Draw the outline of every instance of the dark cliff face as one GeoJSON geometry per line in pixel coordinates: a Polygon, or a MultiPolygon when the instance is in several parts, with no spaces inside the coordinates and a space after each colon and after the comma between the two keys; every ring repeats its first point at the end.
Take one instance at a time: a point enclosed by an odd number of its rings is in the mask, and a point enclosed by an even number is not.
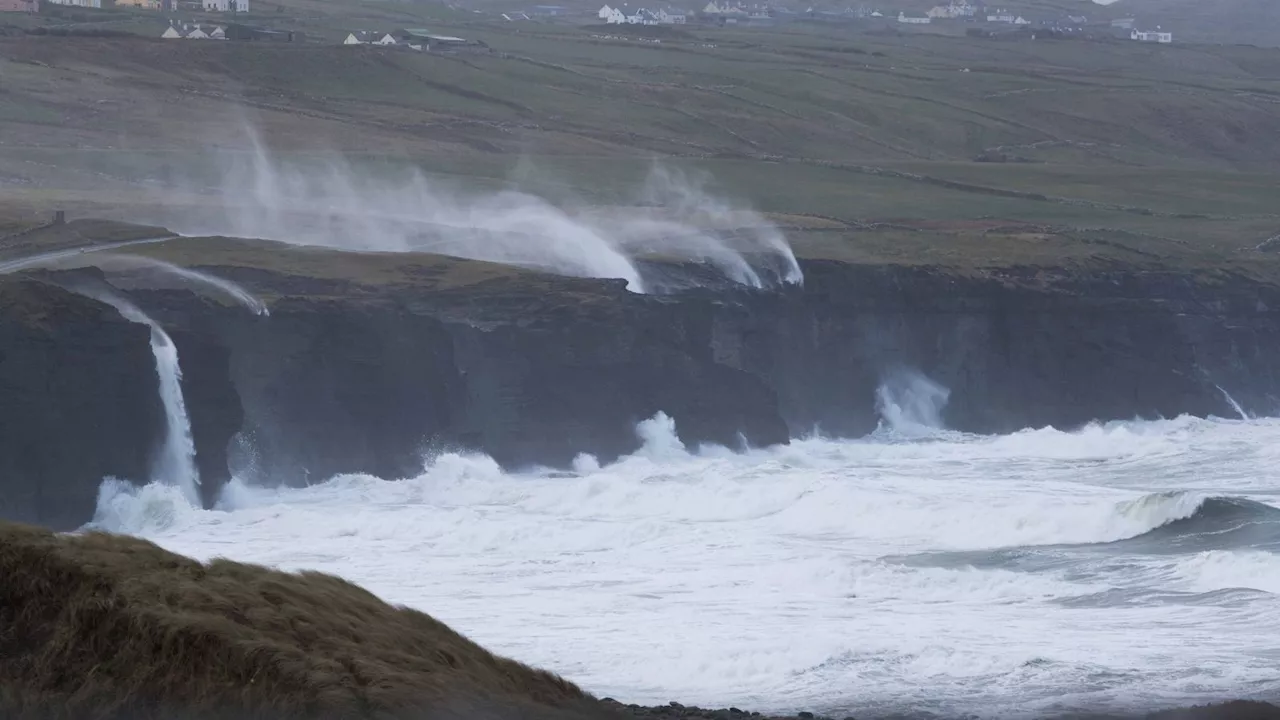
{"type": "Polygon", "coordinates": [[[99,485],[105,476],[146,479],[153,452],[164,431],[164,413],[157,391],[157,379],[147,327],[124,320],[112,307],[36,280],[0,279],[0,487],[0,518],[39,523],[61,530],[73,529],[92,518],[99,485]]]}
{"type": "Polygon", "coordinates": [[[620,293],[602,306],[545,312],[505,311],[506,297],[491,298],[496,304],[459,314],[454,299],[405,291],[370,300],[279,300],[267,318],[193,301],[189,295],[169,292],[137,293],[144,305],[167,326],[185,328],[174,336],[186,367],[185,337],[203,335],[230,351],[230,374],[245,412],[240,438],[233,446],[235,470],[253,480],[297,484],[322,481],[338,473],[369,473],[392,479],[420,473],[426,457],[438,451],[483,451],[505,466],[566,465],[580,452],[590,452],[606,462],[640,447],[634,426],[662,410],[674,418],[684,442],[767,445],[789,439],[775,396],[762,379],[713,361],[707,340],[710,316],[701,312],[702,327],[690,333],[684,304],[620,293]]]}
{"type": "Polygon", "coordinates": [[[182,388],[191,426],[192,438],[196,452],[195,463],[201,479],[201,495],[205,507],[212,507],[217,500],[219,490],[231,478],[228,463],[228,445],[243,425],[245,416],[238,392],[231,378],[231,354],[229,348],[215,336],[193,332],[179,328],[167,328],[167,332],[177,348],[182,375],[182,388]]]}
{"type": "Polygon", "coordinates": [[[1094,273],[1086,277],[1011,270],[984,277],[960,277],[929,270],[806,262],[806,288],[776,297],[756,297],[719,305],[712,340],[717,360],[764,378],[779,394],[782,412],[794,433],[818,427],[833,435],[862,435],[877,426],[876,391],[885,378],[903,369],[916,370],[951,390],[943,415],[947,428],[989,434],[1048,425],[1072,429],[1093,420],[1171,417],[1181,414],[1236,416],[1219,384],[1250,412],[1262,414],[1280,410],[1280,389],[1269,359],[1280,346],[1280,292],[1239,278],[1209,286],[1185,276],[1123,271],[1094,273]]]}
{"type": "MultiPolygon", "coordinates": [[[[667,296],[634,296],[615,282],[539,276],[456,287],[321,285],[306,278],[217,271],[261,290],[288,287],[267,318],[173,290],[131,291],[130,296],[165,327],[178,346],[207,504],[227,480],[229,439],[236,471],[251,480],[300,484],[358,471],[393,479],[418,473],[426,455],[443,450],[485,451],[505,466],[565,465],[583,451],[606,462],[639,447],[634,425],[662,410],[671,416],[685,444],[768,445],[817,429],[834,436],[859,436],[877,428],[876,388],[899,371],[915,370],[951,390],[942,418],[950,429],[986,433],[1049,425],[1071,429],[1091,420],[1234,414],[1219,385],[1253,413],[1276,412],[1280,389],[1271,361],[1280,346],[1280,291],[1239,278],[1210,284],[1187,276],[1120,270],[1079,275],[1013,270],[963,276],[926,269],[805,262],[806,285],[779,291],[691,290],[667,296]]],[[[100,309],[46,326],[5,323],[4,383],[25,410],[6,410],[4,442],[18,492],[5,492],[8,516],[74,525],[87,521],[98,480],[106,473],[142,480],[163,421],[145,329],[121,321],[99,322],[100,309]],[[75,503],[55,505],[37,493],[41,481],[67,475],[75,503]],[[59,372],[63,387],[44,408],[27,388],[44,381],[34,371],[59,372]],[[73,458],[63,451],[61,422],[70,422],[69,446],[91,449],[73,458]]]]}
{"type": "Polygon", "coordinates": [[[147,302],[173,325],[184,324],[230,351],[230,374],[246,411],[240,444],[255,461],[242,472],[262,481],[317,482],[339,473],[366,472],[393,479],[418,473],[426,456],[440,450],[474,450],[490,454],[505,466],[566,465],[582,451],[608,461],[639,447],[634,425],[661,410],[671,415],[685,444],[767,445],[815,430],[838,436],[862,436],[878,426],[877,387],[900,370],[917,370],[951,391],[942,417],[949,428],[974,432],[1006,432],[1037,425],[1070,428],[1095,420],[1234,414],[1218,384],[1253,412],[1273,412],[1280,392],[1267,359],[1280,347],[1280,293],[1245,280],[1207,286],[1189,277],[1125,271],[1078,276],[1016,270],[967,277],[925,269],[806,262],[806,286],[769,292],[722,288],[659,296],[637,296],[608,281],[553,279],[535,292],[514,283],[440,291],[401,286],[370,293],[327,287],[324,299],[288,298],[276,302],[268,319],[201,302],[183,293],[158,293],[147,302]]]}

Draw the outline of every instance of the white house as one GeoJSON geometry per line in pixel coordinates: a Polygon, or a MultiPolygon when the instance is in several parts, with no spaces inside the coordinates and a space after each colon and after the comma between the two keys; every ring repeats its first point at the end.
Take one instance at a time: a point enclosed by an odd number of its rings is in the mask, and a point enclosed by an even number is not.
{"type": "Polygon", "coordinates": [[[1131,33],[1131,39],[1144,42],[1168,43],[1172,43],[1172,33],[1168,32],[1154,31],[1143,31],[1133,30],[1131,33]]]}
{"type": "Polygon", "coordinates": [[[213,31],[209,33],[210,40],[211,39],[225,40],[226,39],[224,27],[223,29],[221,26],[216,26],[213,31]]]}
{"type": "Polygon", "coordinates": [[[686,14],[680,10],[675,10],[669,11],[665,9],[660,9],[658,13],[658,21],[662,24],[685,24],[687,19],[686,14]]]}
{"type": "Polygon", "coordinates": [[[901,12],[900,13],[897,20],[899,23],[910,24],[931,24],[931,18],[926,16],[908,16],[901,12]]]}
{"type": "Polygon", "coordinates": [[[1013,24],[1018,17],[1013,14],[1002,11],[997,11],[996,13],[987,16],[987,22],[1013,24]]]}
{"type": "Polygon", "coordinates": [[[935,19],[942,19],[966,17],[972,17],[976,12],[976,7],[970,4],[965,0],[952,0],[951,4],[935,6],[927,12],[928,17],[935,19]]]}
{"type": "Polygon", "coordinates": [[[746,11],[740,6],[731,4],[727,0],[723,5],[719,5],[713,0],[704,7],[703,14],[720,15],[745,15],[746,11]]]}
{"type": "Polygon", "coordinates": [[[623,24],[627,22],[626,16],[621,10],[604,5],[597,14],[599,18],[603,20],[607,24],[623,24]]]}
{"type": "Polygon", "coordinates": [[[194,29],[185,36],[188,39],[209,39],[209,35],[202,30],[199,25],[196,25],[194,29]]]}
{"type": "Polygon", "coordinates": [[[248,12],[249,8],[249,0],[201,0],[203,8],[206,12],[234,12],[241,13],[248,12]]]}
{"type": "Polygon", "coordinates": [[[355,33],[349,33],[345,40],[343,41],[343,45],[353,45],[366,44],[362,40],[357,37],[355,33]]]}
{"type": "Polygon", "coordinates": [[[161,38],[166,39],[179,39],[183,36],[172,26],[168,27],[161,36],[161,38]]]}
{"type": "Polygon", "coordinates": [[[48,0],[54,4],[69,6],[101,9],[102,5],[101,0],[48,0]]]}
{"type": "Polygon", "coordinates": [[[384,34],[382,38],[373,42],[372,44],[382,45],[384,46],[397,45],[396,40],[389,34],[384,34]]]}
{"type": "Polygon", "coordinates": [[[1028,20],[1021,16],[1017,16],[1014,21],[1013,21],[1015,25],[1027,25],[1032,24],[1028,20]]]}

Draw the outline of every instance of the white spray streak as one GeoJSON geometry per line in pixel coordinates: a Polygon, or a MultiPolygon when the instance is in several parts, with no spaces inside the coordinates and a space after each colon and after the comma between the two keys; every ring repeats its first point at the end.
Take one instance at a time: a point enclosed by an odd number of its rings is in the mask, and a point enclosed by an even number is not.
{"type": "Polygon", "coordinates": [[[877,410],[892,431],[905,434],[921,434],[945,428],[941,414],[949,399],[950,391],[916,370],[901,369],[889,374],[877,389],[877,410]]]}
{"type": "Polygon", "coordinates": [[[134,245],[157,243],[174,239],[178,236],[171,235],[162,237],[133,240],[51,251],[7,261],[0,263],[0,275],[11,273],[84,255],[134,245]]]}
{"type": "MultiPolygon", "coordinates": [[[[758,287],[781,284],[800,284],[803,280],[803,273],[785,237],[775,226],[753,210],[737,207],[706,190],[710,179],[706,174],[693,175],[656,164],[651,167],[641,197],[647,204],[662,208],[675,219],[639,227],[640,232],[630,233],[631,227],[621,227],[626,242],[651,243],[655,237],[680,236],[682,248],[686,254],[706,260],[722,270],[730,278],[740,283],[758,287]],[[767,267],[755,268],[747,261],[748,256],[767,263],[767,267]],[[718,231],[733,237],[732,248],[723,236],[718,231]],[[772,277],[762,279],[760,270],[767,270],[772,277]]],[[[656,252],[664,251],[659,243],[656,252]]]]}
{"type": "Polygon", "coordinates": [[[1215,386],[1220,392],[1225,399],[1242,420],[1246,420],[1251,419],[1249,415],[1235,399],[1220,385],[1215,384],[1215,386]]]}
{"type": "Polygon", "coordinates": [[[291,166],[273,156],[255,139],[253,152],[234,161],[217,188],[226,202],[225,230],[238,235],[333,248],[396,252],[425,251],[534,268],[570,276],[624,279],[632,292],[646,291],[634,258],[640,255],[658,255],[678,260],[692,259],[710,264],[732,281],[754,287],[801,282],[800,268],[781,233],[757,213],[732,208],[682,176],[660,169],[651,174],[643,198],[660,206],[652,212],[590,211],[560,207],[537,195],[511,190],[482,195],[448,188],[415,170],[400,178],[374,177],[335,157],[321,167],[291,166]]]}
{"type": "Polygon", "coordinates": [[[193,507],[202,507],[199,491],[200,480],[195,461],[195,449],[190,422],[181,388],[181,372],[176,346],[160,325],[133,304],[121,297],[104,292],[97,292],[93,297],[116,308],[125,319],[147,326],[150,330],[151,346],[156,363],[160,396],[166,415],[165,439],[153,462],[151,482],[176,486],[193,507]]]}
{"type": "Polygon", "coordinates": [[[108,261],[107,263],[98,262],[99,265],[114,263],[141,266],[159,270],[189,281],[205,285],[220,291],[257,315],[269,315],[269,311],[264,302],[239,285],[229,280],[206,273],[183,267],[161,260],[144,256],[126,255],[107,255],[100,259],[108,261]]]}

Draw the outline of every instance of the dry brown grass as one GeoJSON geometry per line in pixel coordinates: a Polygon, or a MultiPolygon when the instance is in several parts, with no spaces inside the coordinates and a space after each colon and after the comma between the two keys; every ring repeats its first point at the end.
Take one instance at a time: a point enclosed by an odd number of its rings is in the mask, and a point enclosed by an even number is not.
{"type": "Polygon", "coordinates": [[[238,718],[486,718],[603,717],[607,712],[576,686],[556,676],[492,654],[422,612],[390,606],[364,590],[335,577],[314,573],[291,574],[224,560],[201,564],[135,538],[97,533],[69,536],[21,525],[0,524],[0,718],[149,718],[238,718]]]}

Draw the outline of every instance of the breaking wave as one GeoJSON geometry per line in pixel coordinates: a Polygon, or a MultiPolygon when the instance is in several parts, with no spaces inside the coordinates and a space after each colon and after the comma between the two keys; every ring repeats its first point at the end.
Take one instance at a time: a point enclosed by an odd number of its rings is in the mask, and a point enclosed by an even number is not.
{"type": "Polygon", "coordinates": [[[1280,509],[1240,497],[1199,497],[1186,493],[1175,492],[1148,495],[1129,504],[1134,510],[1126,510],[1161,522],[1148,531],[1127,541],[1133,548],[1149,553],[1177,553],[1231,548],[1280,549],[1280,509]]]}

